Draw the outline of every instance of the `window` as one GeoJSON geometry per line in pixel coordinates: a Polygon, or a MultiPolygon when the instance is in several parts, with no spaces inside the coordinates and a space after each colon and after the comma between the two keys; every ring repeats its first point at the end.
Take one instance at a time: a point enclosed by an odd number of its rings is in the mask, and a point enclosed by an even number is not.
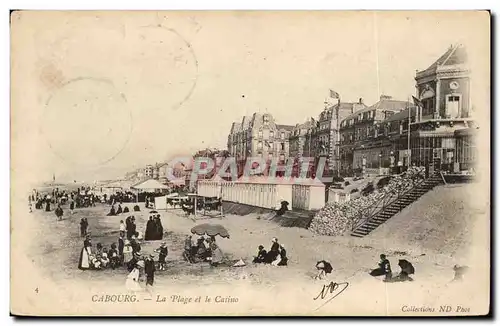
{"type": "Polygon", "coordinates": [[[460,116],[460,96],[458,95],[448,95],[446,98],[446,117],[449,118],[459,118],[460,116]]]}
{"type": "Polygon", "coordinates": [[[281,139],[285,139],[285,133],[283,132],[281,132],[281,139]]]}
{"type": "Polygon", "coordinates": [[[261,141],[259,141],[258,144],[258,149],[262,149],[262,147],[263,145],[261,141]]]}
{"type": "Polygon", "coordinates": [[[282,151],[285,150],[285,143],[281,142],[283,143],[280,143],[280,146],[282,151]]]}
{"type": "Polygon", "coordinates": [[[285,161],[285,155],[283,154],[281,154],[279,158],[281,162],[285,161]]]}
{"type": "Polygon", "coordinates": [[[270,135],[269,133],[270,137],[270,138],[274,138],[274,131],[270,131],[270,135]]]}
{"type": "Polygon", "coordinates": [[[263,131],[261,130],[259,130],[258,134],[258,138],[262,138],[263,136],[263,131]]]}

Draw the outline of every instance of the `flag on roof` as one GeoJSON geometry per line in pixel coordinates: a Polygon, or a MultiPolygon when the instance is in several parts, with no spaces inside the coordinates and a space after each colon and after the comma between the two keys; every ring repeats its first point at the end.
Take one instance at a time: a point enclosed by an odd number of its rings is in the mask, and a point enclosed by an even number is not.
{"type": "Polygon", "coordinates": [[[419,107],[423,107],[423,103],[418,99],[416,97],[412,96],[414,104],[419,107]]]}
{"type": "Polygon", "coordinates": [[[339,99],[340,97],[339,93],[331,89],[330,90],[330,97],[334,99],[339,99]]]}

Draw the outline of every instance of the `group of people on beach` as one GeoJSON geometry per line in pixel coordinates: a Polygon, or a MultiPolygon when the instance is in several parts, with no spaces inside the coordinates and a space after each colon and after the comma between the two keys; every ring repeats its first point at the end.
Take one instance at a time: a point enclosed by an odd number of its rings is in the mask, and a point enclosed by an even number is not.
{"type": "Polygon", "coordinates": [[[160,214],[151,214],[148,221],[147,222],[145,234],[145,240],[147,241],[162,240],[163,238],[164,231],[160,217],[160,214]]]}
{"type": "Polygon", "coordinates": [[[185,239],[183,256],[185,260],[191,263],[205,262],[209,262],[212,267],[218,266],[223,260],[223,253],[216,241],[215,236],[199,236],[195,241],[191,235],[187,235],[185,239]]]}
{"type": "Polygon", "coordinates": [[[265,250],[263,245],[259,245],[257,256],[254,257],[253,263],[257,263],[270,264],[273,266],[288,266],[288,259],[286,250],[283,244],[279,243],[277,238],[273,238],[270,250],[268,251],[265,250]]]}
{"type": "MultiPolygon", "coordinates": [[[[117,208],[115,210],[115,204],[111,204],[110,210],[107,215],[108,216],[115,216],[119,215],[123,213],[129,213],[130,211],[128,207],[122,208],[121,203],[119,203],[117,208]]],[[[135,212],[139,212],[140,211],[140,207],[137,205],[136,204],[133,208],[133,209],[135,212]]]]}

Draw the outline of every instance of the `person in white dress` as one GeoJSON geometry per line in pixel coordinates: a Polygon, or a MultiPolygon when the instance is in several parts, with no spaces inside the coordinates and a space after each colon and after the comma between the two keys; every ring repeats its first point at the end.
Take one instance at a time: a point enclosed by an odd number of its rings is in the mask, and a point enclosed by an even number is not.
{"type": "Polygon", "coordinates": [[[123,255],[123,259],[125,264],[129,262],[132,259],[133,255],[133,250],[131,244],[129,240],[125,240],[124,244],[123,255]]]}
{"type": "Polygon", "coordinates": [[[127,277],[126,282],[126,287],[128,291],[135,292],[141,291],[142,289],[139,282],[140,272],[140,268],[144,268],[144,262],[140,261],[136,266],[129,274],[127,277]]]}

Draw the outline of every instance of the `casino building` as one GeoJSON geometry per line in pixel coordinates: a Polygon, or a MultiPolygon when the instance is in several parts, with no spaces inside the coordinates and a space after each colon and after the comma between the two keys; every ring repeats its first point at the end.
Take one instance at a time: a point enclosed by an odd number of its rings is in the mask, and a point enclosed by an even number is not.
{"type": "MultiPolygon", "coordinates": [[[[464,46],[457,44],[449,48],[439,59],[426,69],[415,74],[417,99],[421,102],[421,109],[417,110],[410,127],[410,151],[411,163],[420,166],[429,166],[456,172],[470,168],[472,163],[476,156],[475,145],[472,140],[477,126],[471,115],[472,109],[470,93],[470,71],[467,65],[467,54],[464,46]]],[[[409,146],[404,144],[404,136],[394,143],[399,157],[408,155],[405,150],[409,146]]]]}
{"type": "Polygon", "coordinates": [[[452,46],[428,68],[422,71],[417,71],[415,78],[416,84],[416,106],[412,103],[397,101],[381,97],[380,102],[365,110],[348,117],[341,122],[341,164],[343,173],[348,174],[364,169],[374,168],[390,170],[399,166],[403,169],[409,165],[426,166],[431,171],[438,169],[456,172],[472,168],[477,157],[475,135],[478,127],[472,117],[472,110],[470,94],[470,72],[467,66],[467,54],[464,47],[460,44],[452,46]]]}

